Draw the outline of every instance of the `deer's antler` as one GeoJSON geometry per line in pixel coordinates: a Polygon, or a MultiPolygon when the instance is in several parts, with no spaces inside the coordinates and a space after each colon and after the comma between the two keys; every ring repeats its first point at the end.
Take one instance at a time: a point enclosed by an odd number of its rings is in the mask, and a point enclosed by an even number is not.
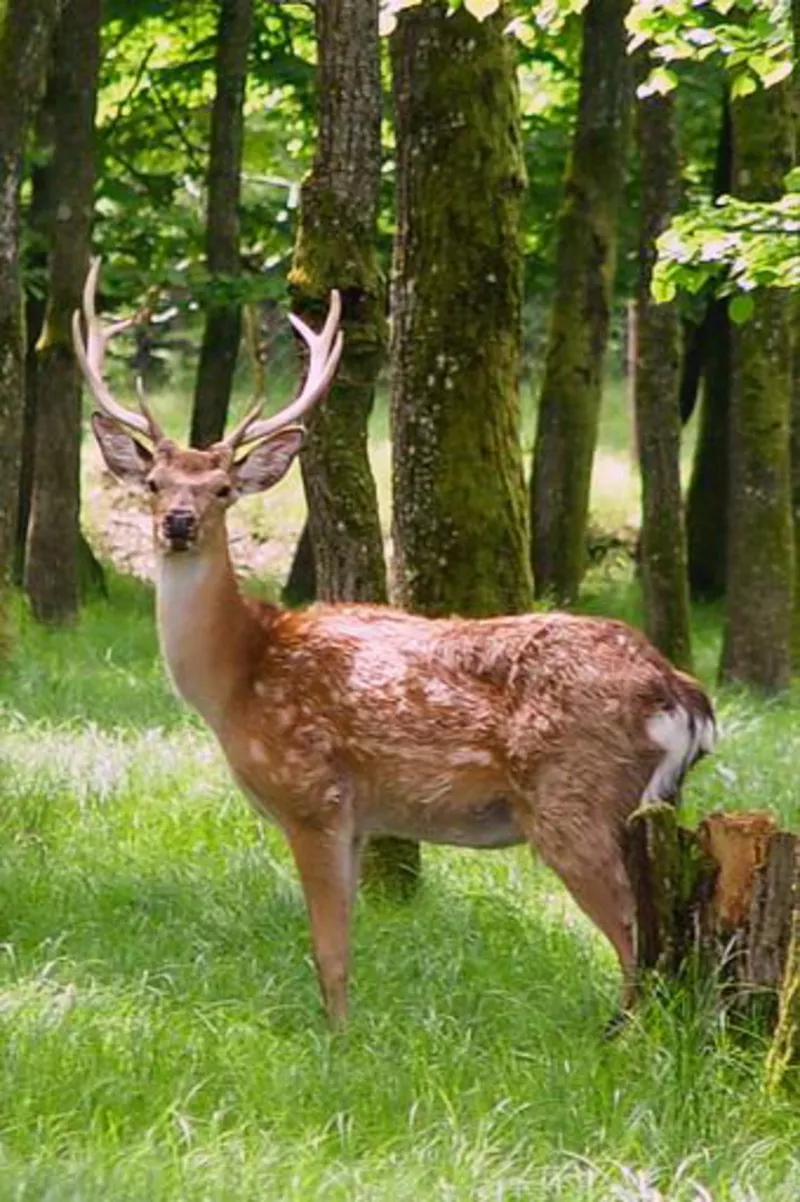
{"type": "Polygon", "coordinates": [[[72,325],[74,350],[84,378],[102,412],[118,423],[143,435],[155,444],[163,441],[164,435],[148,407],[140,390],[139,397],[140,413],[127,409],[116,400],[103,377],[103,369],[106,347],[111,338],[135,325],[143,317],[140,313],[104,326],[96,314],[96,291],[101,262],[100,257],[94,257],[91,263],[83,289],[83,314],[86,325],[86,343],[81,332],[81,314],[77,309],[73,315],[72,325]]]}
{"type": "Polygon", "coordinates": [[[338,365],[343,346],[343,334],[339,327],[341,308],[340,293],[334,289],[331,294],[328,313],[322,330],[317,334],[294,314],[290,314],[289,319],[308,347],[309,359],[305,381],[299,395],[284,409],[268,418],[260,418],[263,398],[217,446],[233,452],[238,447],[262,438],[302,418],[322,398],[329,388],[338,365]]]}

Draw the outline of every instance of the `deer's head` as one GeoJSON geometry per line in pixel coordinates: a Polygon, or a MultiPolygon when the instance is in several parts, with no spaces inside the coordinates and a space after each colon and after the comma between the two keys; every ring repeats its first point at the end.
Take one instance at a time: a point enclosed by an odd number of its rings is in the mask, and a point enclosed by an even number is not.
{"type": "Polygon", "coordinates": [[[284,409],[267,419],[260,416],[263,402],[259,402],[224,439],[205,450],[183,449],[164,435],[140,392],[138,412],[125,408],[113,396],[102,374],[106,347],[111,337],[134,324],[136,317],[103,326],[96,315],[95,297],[100,260],[93,260],[82,297],[87,339],[82,336],[80,314],[73,316],[73,339],[79,366],[100,410],[92,415],[92,426],[106,465],[117,478],[140,485],[146,490],[153,519],[156,546],[164,554],[180,554],[202,548],[225,536],[224,513],[241,496],[269,489],[283,477],[303,444],[304,428],[296,423],[322,398],[330,386],[342,352],[343,336],[339,330],[340,294],[332,292],[329,311],[323,328],[318,335],[293,314],[289,319],[309,349],[308,371],[300,394],[284,409]]]}

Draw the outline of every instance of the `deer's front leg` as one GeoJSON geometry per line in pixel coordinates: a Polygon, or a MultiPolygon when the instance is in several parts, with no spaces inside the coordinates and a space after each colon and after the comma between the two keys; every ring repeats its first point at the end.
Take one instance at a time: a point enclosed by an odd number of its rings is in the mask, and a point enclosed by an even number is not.
{"type": "Polygon", "coordinates": [[[339,1028],[343,1025],[347,1011],[350,928],[354,897],[353,880],[357,869],[358,843],[346,823],[333,829],[297,826],[287,832],[303,889],[309,915],[315,961],[323,999],[331,1027],[339,1028]]]}

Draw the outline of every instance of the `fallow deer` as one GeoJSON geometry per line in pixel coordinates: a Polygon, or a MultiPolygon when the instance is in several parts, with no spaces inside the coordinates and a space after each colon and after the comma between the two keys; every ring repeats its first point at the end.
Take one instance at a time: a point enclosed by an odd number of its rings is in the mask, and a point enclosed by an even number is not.
{"type": "Polygon", "coordinates": [[[715,743],[715,720],[710,702],[697,682],[674,669],[641,633],[617,621],[550,613],[479,620],[424,618],[381,606],[325,603],[297,612],[254,601],[240,593],[229,558],[225,512],[240,496],[270,488],[283,477],[304,442],[300,420],[327,391],[342,349],[339,296],[333,292],[324,329],[317,335],[294,316],[290,319],[310,351],[306,380],[296,400],[267,420],[257,407],[223,440],[206,450],[182,449],[164,435],[141,397],[139,413],[117,403],[102,375],[106,340],[131,322],[102,326],[94,310],[99,263],[94,261],[84,290],[85,344],[76,312],[73,335],[78,362],[101,411],[92,417],[94,432],[109,470],[120,479],[139,483],[149,494],[157,562],[157,620],[162,653],[176,690],[210,725],[242,790],[283,830],[291,848],[307,903],[319,980],[329,1020],[341,1024],[347,1008],[349,927],[364,839],[381,833],[471,848],[500,848],[528,841],[616,949],[623,975],[623,1005],[633,1000],[634,904],[622,852],[624,824],[639,804],[675,798],[686,770],[715,743]]]}

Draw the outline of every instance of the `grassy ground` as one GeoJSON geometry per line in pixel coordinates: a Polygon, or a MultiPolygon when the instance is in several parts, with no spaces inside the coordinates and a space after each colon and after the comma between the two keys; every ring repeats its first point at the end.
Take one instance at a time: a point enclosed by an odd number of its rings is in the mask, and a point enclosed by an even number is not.
{"type": "MultiPolygon", "coordinates": [[[[16,642],[0,698],[0,1201],[213,1202],[283,1199],[581,1199],[616,1202],[793,1200],[800,1197],[800,1112],[796,1098],[767,1099],[760,1088],[764,1048],[757,1034],[737,1032],[705,999],[676,994],[654,998],[619,1040],[602,1040],[618,986],[612,956],[548,873],[523,851],[480,855],[440,849],[426,852],[424,889],[410,906],[361,905],[355,931],[353,1019],[345,1035],[329,1037],[320,1016],[303,909],[288,856],[278,836],[259,823],[230,783],[210,738],[168,691],[157,657],[148,588],[130,579],[113,577],[110,603],[89,606],[76,632],[55,635],[35,628],[20,609],[16,642]]],[[[787,823],[800,824],[796,768],[800,747],[800,695],[772,705],[729,693],[718,698],[727,736],[719,755],[695,772],[685,798],[691,816],[718,806],[775,809],[787,823]]],[[[620,573],[591,581],[585,607],[637,619],[635,586],[620,573]]],[[[718,614],[696,615],[700,670],[712,682],[719,638],[718,614]]],[[[624,448],[607,444],[606,453],[634,496],[624,448]]]]}

